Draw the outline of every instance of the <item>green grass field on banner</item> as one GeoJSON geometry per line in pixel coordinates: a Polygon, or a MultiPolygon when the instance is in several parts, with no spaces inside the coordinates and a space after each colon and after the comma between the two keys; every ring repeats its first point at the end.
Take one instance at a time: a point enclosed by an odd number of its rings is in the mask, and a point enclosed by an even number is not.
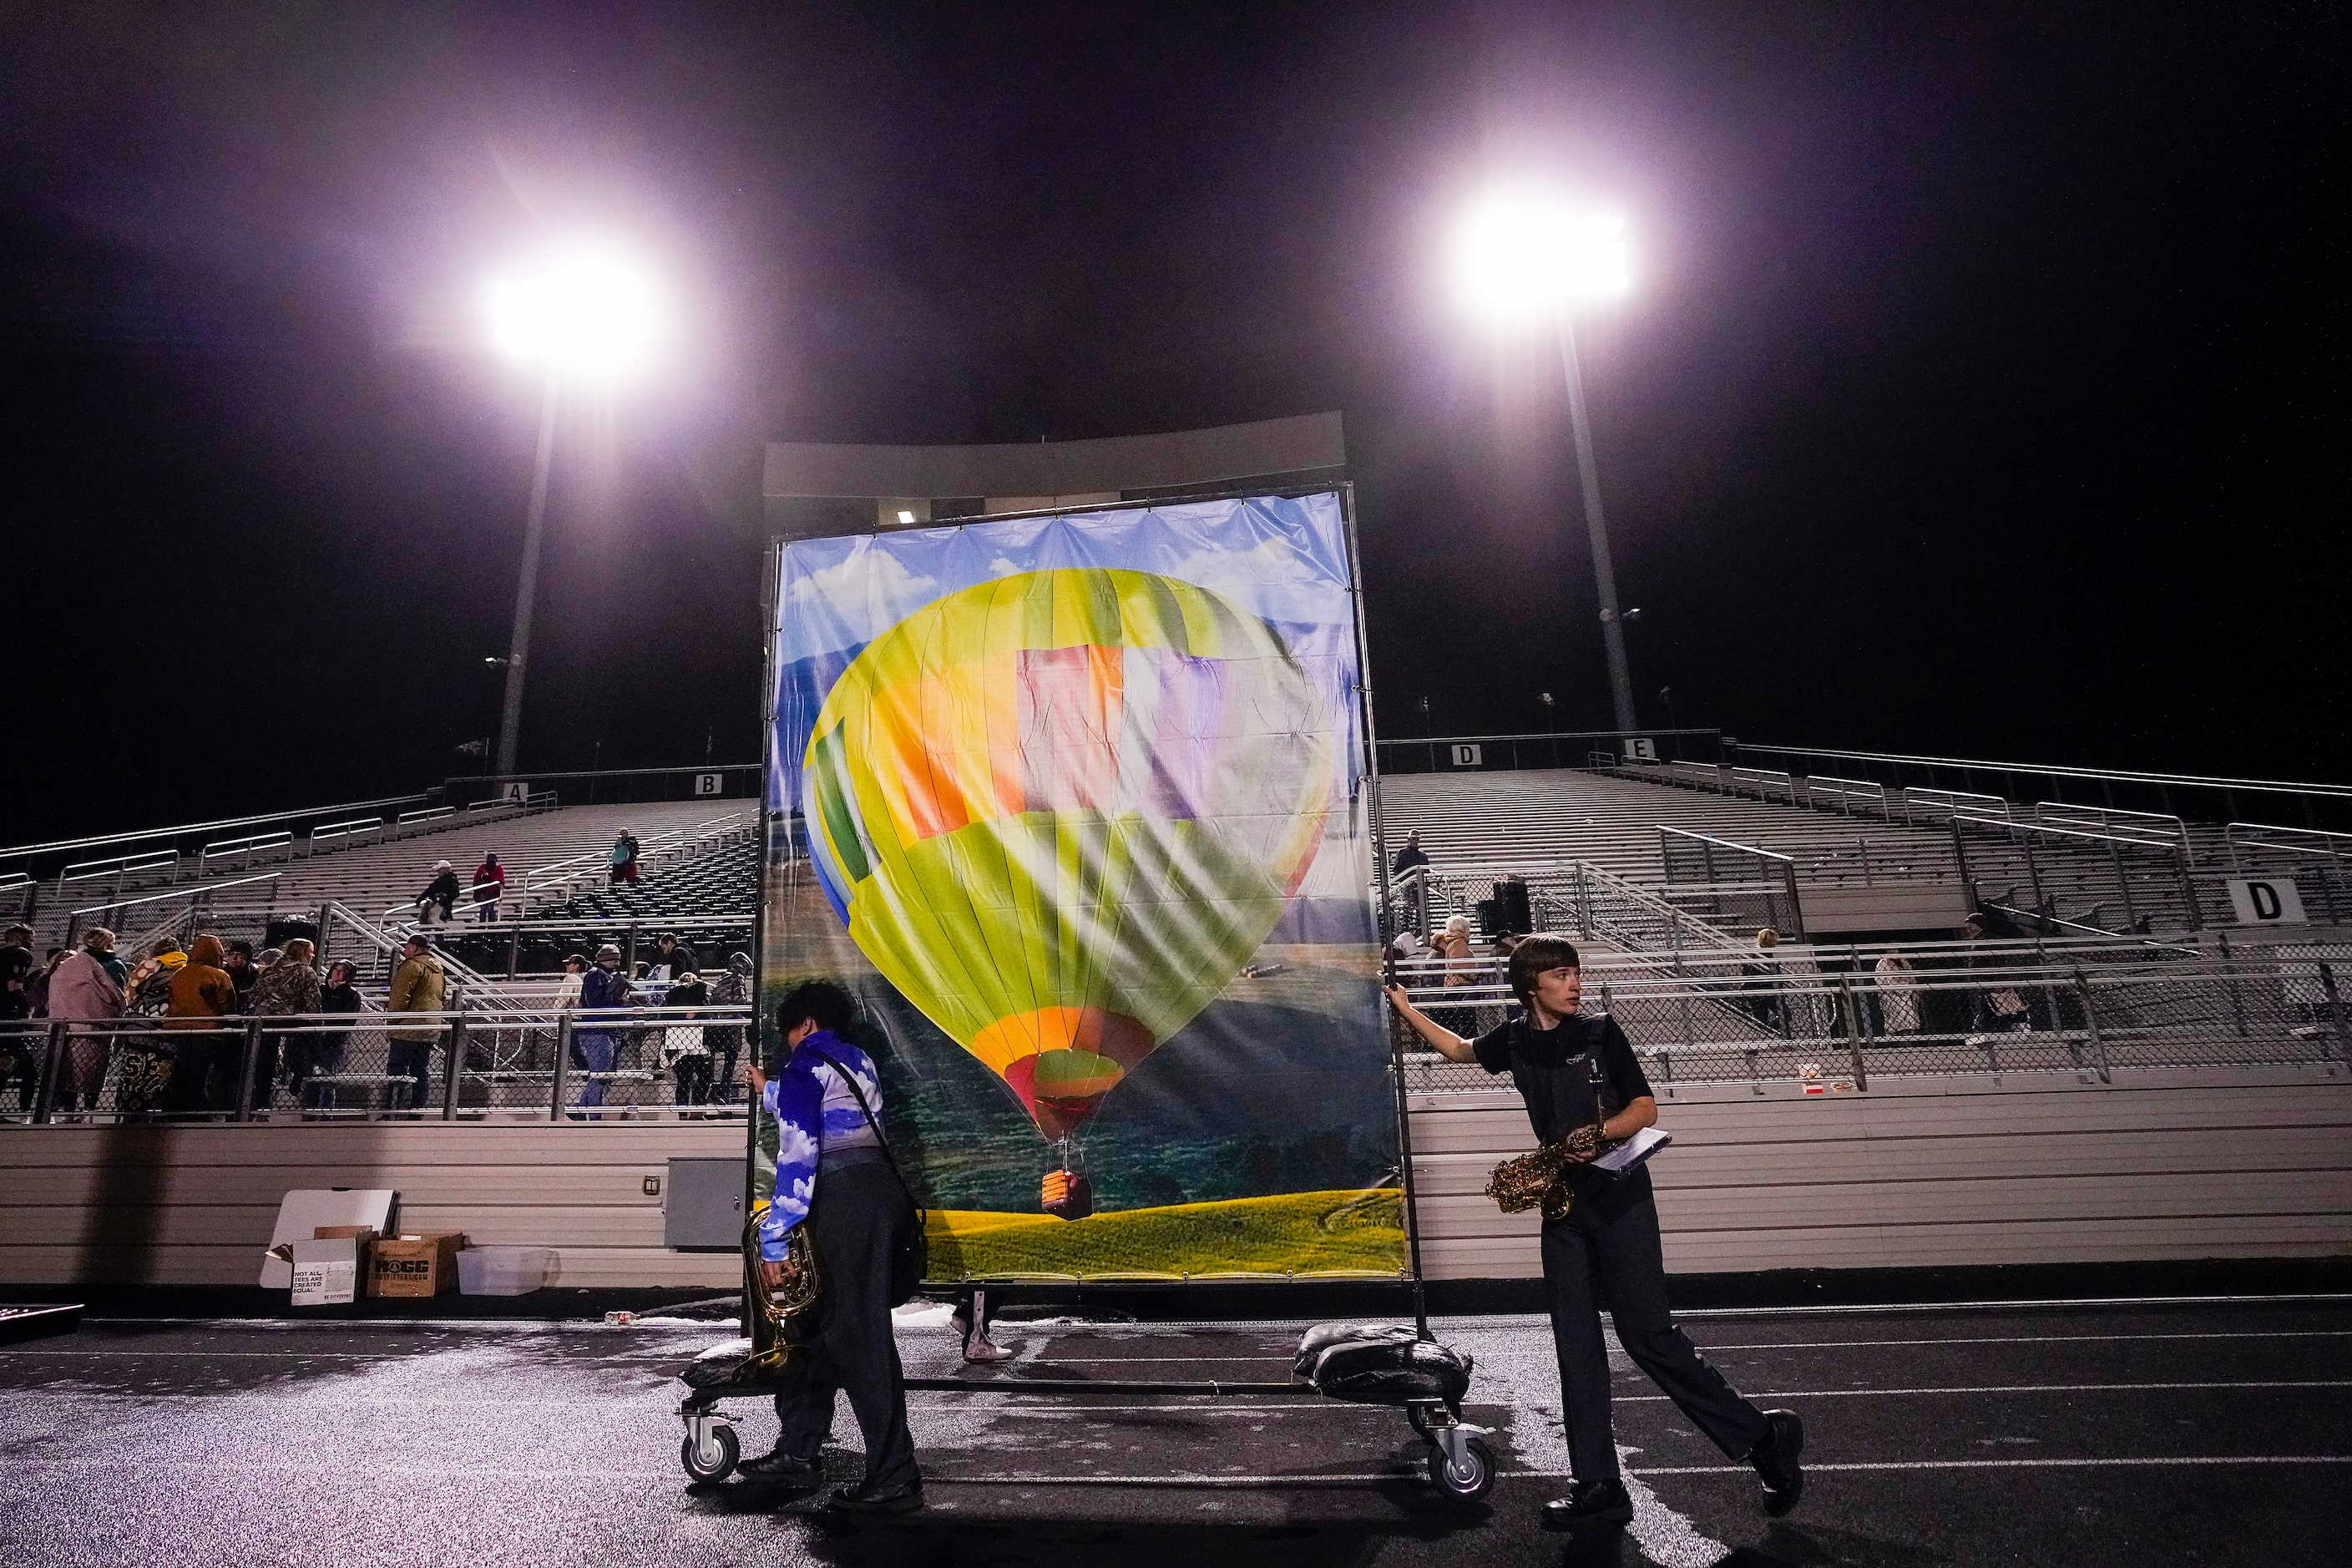
{"type": "Polygon", "coordinates": [[[1238,1274],[1280,1277],[1337,1274],[1395,1276],[1403,1267],[1404,1243],[1401,1194],[1391,1188],[1301,1193],[1099,1214],[1073,1223],[1045,1215],[962,1210],[931,1210],[929,1215],[929,1275],[935,1279],[1021,1277],[1100,1278],[1176,1278],[1238,1274]]]}

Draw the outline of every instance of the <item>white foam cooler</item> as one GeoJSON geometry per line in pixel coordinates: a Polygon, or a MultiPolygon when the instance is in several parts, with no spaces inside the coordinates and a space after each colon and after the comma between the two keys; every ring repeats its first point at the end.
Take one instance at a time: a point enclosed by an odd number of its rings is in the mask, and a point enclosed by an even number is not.
{"type": "Polygon", "coordinates": [[[551,1248],[516,1247],[469,1247],[457,1253],[460,1292],[467,1295],[517,1296],[543,1288],[556,1268],[556,1254],[551,1248]]]}

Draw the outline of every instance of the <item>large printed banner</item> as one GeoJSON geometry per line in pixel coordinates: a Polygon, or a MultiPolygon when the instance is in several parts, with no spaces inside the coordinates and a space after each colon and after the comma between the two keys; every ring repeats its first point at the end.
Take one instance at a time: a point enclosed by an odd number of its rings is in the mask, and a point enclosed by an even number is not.
{"type": "Polygon", "coordinates": [[[763,997],[809,976],[840,979],[862,999],[861,1033],[884,1069],[890,1139],[931,1213],[934,1278],[1396,1274],[1404,1253],[1385,1028],[1380,1010],[1354,606],[1339,498],[1328,494],[1178,505],[795,542],[779,558],[769,808],[774,818],[763,916],[763,997]]]}

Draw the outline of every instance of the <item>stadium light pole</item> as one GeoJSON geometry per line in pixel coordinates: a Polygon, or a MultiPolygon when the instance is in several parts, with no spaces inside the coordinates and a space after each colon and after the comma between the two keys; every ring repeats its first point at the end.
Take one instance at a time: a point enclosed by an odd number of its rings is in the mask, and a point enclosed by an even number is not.
{"type": "Polygon", "coordinates": [[[1566,386],[1617,728],[1631,732],[1636,726],[1632,683],[1599,483],[1572,318],[1574,306],[1621,296],[1630,288],[1631,268],[1621,216],[1579,212],[1540,192],[1498,189],[1483,195],[1465,214],[1455,235],[1454,272],[1463,300],[1472,310],[1501,326],[1524,328],[1549,318],[1555,328],[1566,386]]]}
{"type": "Polygon", "coordinates": [[[643,360],[657,335],[660,300],[649,274],[626,256],[607,247],[581,244],[551,253],[529,273],[493,279],[487,294],[492,340],[509,357],[539,367],[545,377],[534,473],[508,657],[494,774],[501,783],[513,779],[558,411],[567,387],[608,383],[643,360]]]}

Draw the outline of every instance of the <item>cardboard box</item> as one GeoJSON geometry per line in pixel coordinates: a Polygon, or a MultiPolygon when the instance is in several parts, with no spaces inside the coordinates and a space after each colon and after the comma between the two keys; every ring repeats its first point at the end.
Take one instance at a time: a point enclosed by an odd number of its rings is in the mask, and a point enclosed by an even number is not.
{"type": "Polygon", "coordinates": [[[316,1239],[320,1227],[367,1226],[381,1235],[397,1231],[398,1193],[393,1189],[330,1189],[291,1190],[283,1196],[261,1264],[258,1283],[262,1289],[283,1289],[290,1286],[290,1243],[299,1239],[316,1239]]]}
{"type": "Polygon", "coordinates": [[[425,1233],[381,1238],[373,1247],[369,1295],[381,1298],[428,1298],[457,1289],[457,1255],[467,1245],[463,1233],[425,1233]]]}
{"type": "Polygon", "coordinates": [[[299,1307],[352,1303],[357,1299],[361,1284],[366,1278],[371,1247],[375,1234],[370,1226],[320,1227],[344,1233],[287,1243],[290,1277],[290,1305],[299,1307]]]}

